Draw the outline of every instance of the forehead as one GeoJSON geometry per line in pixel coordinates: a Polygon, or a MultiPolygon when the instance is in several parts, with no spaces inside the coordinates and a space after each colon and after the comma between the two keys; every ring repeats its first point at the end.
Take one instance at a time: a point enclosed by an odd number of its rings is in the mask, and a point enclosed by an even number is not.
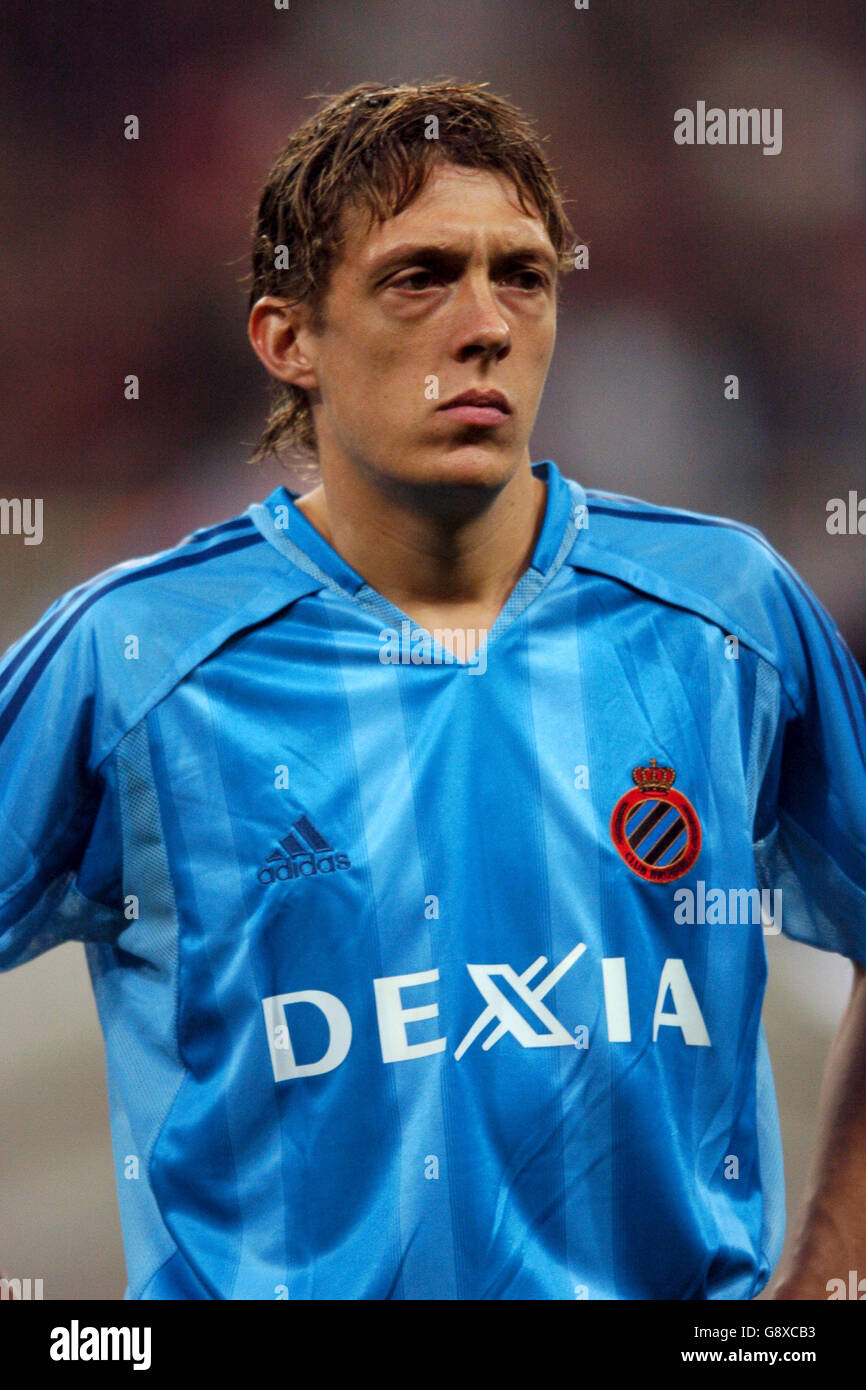
{"type": "Polygon", "coordinates": [[[471,254],[474,249],[506,251],[511,247],[533,245],[550,253],[552,246],[546,228],[539,215],[521,207],[516,186],[507,175],[494,171],[470,169],[437,162],[419,194],[398,216],[371,225],[366,210],[350,204],[345,213],[345,259],[363,271],[398,245],[402,246],[416,239],[425,245],[435,244],[471,254]]]}

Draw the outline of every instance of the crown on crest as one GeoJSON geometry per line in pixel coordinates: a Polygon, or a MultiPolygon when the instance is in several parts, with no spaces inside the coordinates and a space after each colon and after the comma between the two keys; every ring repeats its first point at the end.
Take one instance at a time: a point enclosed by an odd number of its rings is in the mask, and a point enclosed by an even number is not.
{"type": "Polygon", "coordinates": [[[650,759],[649,766],[634,768],[632,776],[637,786],[644,790],[664,791],[670,789],[675,779],[675,770],[670,767],[658,767],[656,759],[650,759]]]}

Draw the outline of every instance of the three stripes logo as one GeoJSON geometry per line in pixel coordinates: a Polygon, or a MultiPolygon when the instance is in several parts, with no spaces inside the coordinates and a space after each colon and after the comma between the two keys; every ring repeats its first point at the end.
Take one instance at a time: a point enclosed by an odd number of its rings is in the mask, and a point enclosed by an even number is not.
{"type": "Polygon", "coordinates": [[[259,882],[264,885],[348,869],[351,865],[348,856],[341,852],[335,852],[333,847],[304,813],[293,824],[290,832],[279,840],[278,847],[269,856],[257,875],[259,882]]]}
{"type": "Polygon", "coordinates": [[[651,759],[648,767],[635,767],[632,775],[636,786],[619,798],[612,813],[610,830],[614,844],[622,859],[634,873],[651,882],[668,883],[686,874],[697,860],[701,846],[701,828],[696,812],[688,799],[673,787],[676,773],[672,767],[658,767],[655,759],[651,759]]]}

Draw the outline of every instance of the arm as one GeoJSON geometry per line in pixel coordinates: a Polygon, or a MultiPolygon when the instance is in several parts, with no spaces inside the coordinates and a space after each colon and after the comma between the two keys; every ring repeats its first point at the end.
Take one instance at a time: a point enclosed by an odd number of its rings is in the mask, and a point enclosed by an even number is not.
{"type": "Polygon", "coordinates": [[[850,999],[831,1046],[820,1093],[817,1145],[793,1253],[785,1262],[772,1296],[781,1300],[828,1299],[827,1282],[836,1277],[848,1284],[849,1270],[858,1271],[858,1279],[866,1275],[866,969],[854,960],[854,980],[850,999]]]}

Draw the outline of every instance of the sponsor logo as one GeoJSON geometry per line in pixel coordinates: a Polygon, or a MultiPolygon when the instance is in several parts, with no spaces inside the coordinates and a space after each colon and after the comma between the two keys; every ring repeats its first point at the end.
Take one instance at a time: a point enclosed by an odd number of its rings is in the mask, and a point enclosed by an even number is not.
{"type": "Polygon", "coordinates": [[[350,868],[351,862],[345,853],[337,852],[311,821],[305,813],[295,821],[290,832],[278,842],[278,846],[269,856],[257,874],[259,882],[264,885],[327,874],[350,868]]]}
{"type": "MultiPolygon", "coordinates": [[[[541,955],[519,975],[509,964],[468,964],[464,966],[485,1004],[453,1052],[458,1063],[487,1029],[480,1049],[486,1053],[508,1033],[523,1049],[581,1045],[573,1034],[585,1031],[570,1020],[571,1029],[541,1001],[586,953],[585,943],[578,943],[559,963],[536,980],[549,962],[541,955]],[[523,1004],[523,1012],[515,1007],[515,1000],[523,1004]]],[[[320,1075],[338,1068],[348,1056],[353,1036],[352,1020],[344,1002],[329,990],[307,989],[262,998],[263,1015],[274,1079],[279,1082],[320,1075]],[[309,1025],[311,1008],[319,1013],[312,1046],[309,1025]],[[307,1056],[313,1051],[313,1060],[299,1060],[298,1051],[307,1056]]],[[[373,979],[373,989],[383,1064],[403,1062],[447,1051],[448,1037],[437,1035],[440,1024],[428,1022],[419,1039],[415,1026],[439,1017],[439,1005],[428,996],[441,977],[438,968],[421,972],[373,979]],[[403,996],[407,991],[422,991],[422,1002],[408,1006],[403,996]]],[[[685,1046],[711,1046],[710,1038],[683,960],[670,958],[662,963],[650,1026],[635,1041],[642,1049],[648,1041],[657,1042],[661,1028],[678,1028],[685,1046]]],[[[601,959],[604,1016],[608,1043],[632,1043],[632,1024],[625,957],[601,959]]]]}
{"type": "Polygon", "coordinates": [[[548,962],[542,955],[519,977],[510,965],[466,965],[471,977],[487,1003],[455,1051],[455,1059],[459,1061],[472,1043],[488,1025],[495,1022],[496,1026],[482,1045],[488,1051],[506,1032],[510,1032],[525,1047],[540,1047],[554,1045],[572,1045],[574,1040],[569,1032],[541,1002],[542,998],[571,967],[587,948],[581,942],[530,991],[529,983],[548,962]],[[495,975],[503,978],[545,1028],[537,1033],[494,982],[495,975]]]}
{"type": "Polygon", "coordinates": [[[676,774],[672,767],[658,767],[655,759],[651,759],[648,766],[634,768],[632,776],[636,786],[619,797],[612,814],[610,828],[614,844],[622,859],[634,873],[650,882],[667,883],[687,873],[697,860],[701,846],[701,828],[696,812],[688,799],[672,787],[676,774]]]}

